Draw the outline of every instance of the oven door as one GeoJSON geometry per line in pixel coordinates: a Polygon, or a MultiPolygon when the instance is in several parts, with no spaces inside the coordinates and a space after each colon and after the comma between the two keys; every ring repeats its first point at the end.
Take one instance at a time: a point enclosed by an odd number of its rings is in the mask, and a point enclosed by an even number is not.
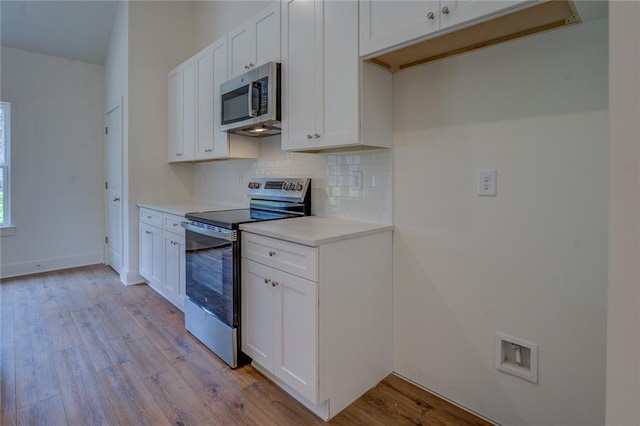
{"type": "Polygon", "coordinates": [[[221,321],[231,327],[238,327],[238,310],[237,303],[239,295],[237,273],[234,259],[239,255],[237,242],[228,240],[228,235],[212,236],[216,233],[199,230],[195,227],[186,225],[186,295],[191,301],[216,317],[221,321]]]}

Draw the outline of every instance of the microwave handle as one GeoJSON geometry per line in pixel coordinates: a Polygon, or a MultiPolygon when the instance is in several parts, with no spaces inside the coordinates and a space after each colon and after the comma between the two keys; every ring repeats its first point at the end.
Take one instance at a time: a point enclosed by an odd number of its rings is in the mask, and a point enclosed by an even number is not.
{"type": "Polygon", "coordinates": [[[260,98],[261,96],[260,83],[256,81],[251,81],[248,86],[248,97],[247,95],[248,103],[248,117],[258,117],[258,110],[253,109],[253,89],[256,88],[258,89],[258,108],[261,100],[260,98]]]}

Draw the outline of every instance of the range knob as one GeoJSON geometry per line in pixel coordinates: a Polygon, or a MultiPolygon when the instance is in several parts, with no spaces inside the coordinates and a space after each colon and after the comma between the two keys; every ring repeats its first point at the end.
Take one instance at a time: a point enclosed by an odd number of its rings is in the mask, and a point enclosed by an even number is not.
{"type": "Polygon", "coordinates": [[[253,188],[253,182],[249,182],[248,184],[248,188],[251,189],[253,188]]]}
{"type": "Polygon", "coordinates": [[[301,191],[303,188],[303,184],[299,183],[298,183],[295,188],[297,191],[301,191]]]}

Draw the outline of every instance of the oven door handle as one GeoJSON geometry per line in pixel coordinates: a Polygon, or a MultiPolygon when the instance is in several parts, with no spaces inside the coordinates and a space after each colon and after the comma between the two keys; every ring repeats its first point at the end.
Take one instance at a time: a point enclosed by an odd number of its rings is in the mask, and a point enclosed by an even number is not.
{"type": "Polygon", "coordinates": [[[182,221],[181,225],[184,229],[200,234],[206,235],[212,237],[226,240],[232,242],[237,241],[237,231],[217,227],[208,225],[196,225],[196,222],[182,221]]]}

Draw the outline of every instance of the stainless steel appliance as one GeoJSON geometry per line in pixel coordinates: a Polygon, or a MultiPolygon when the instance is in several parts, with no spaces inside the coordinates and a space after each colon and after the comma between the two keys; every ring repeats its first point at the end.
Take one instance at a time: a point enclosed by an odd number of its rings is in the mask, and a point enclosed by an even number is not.
{"type": "Polygon", "coordinates": [[[186,229],[186,286],[185,317],[186,329],[233,368],[241,363],[240,341],[241,325],[240,311],[241,261],[239,225],[243,223],[311,215],[311,178],[254,178],[249,182],[247,192],[250,199],[250,209],[243,209],[187,214],[182,226],[186,229]]]}
{"type": "Polygon", "coordinates": [[[280,82],[280,64],[275,62],[269,62],[246,73],[221,84],[221,130],[246,136],[257,137],[271,136],[281,133],[280,82]]]}

